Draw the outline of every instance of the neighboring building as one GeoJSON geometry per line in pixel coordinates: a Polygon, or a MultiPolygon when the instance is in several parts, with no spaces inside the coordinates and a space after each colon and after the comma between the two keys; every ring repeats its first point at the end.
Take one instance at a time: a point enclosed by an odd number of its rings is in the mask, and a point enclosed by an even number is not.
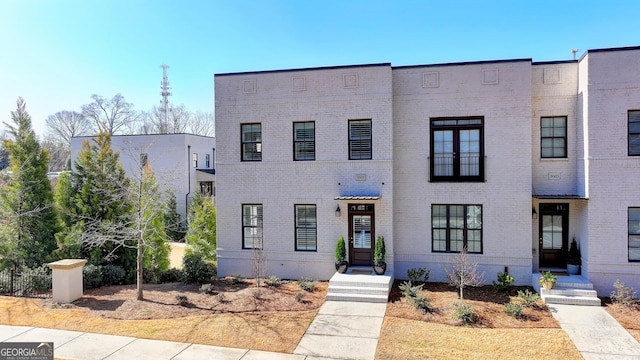
{"type": "MultiPolygon", "coordinates": [[[[190,201],[198,191],[210,196],[215,196],[215,138],[189,134],[159,134],[155,135],[115,135],[111,137],[111,145],[114,152],[119,152],[121,162],[128,177],[133,178],[140,178],[140,170],[145,163],[149,164],[160,186],[175,193],[178,211],[184,219],[186,215],[190,201]]],[[[94,137],[73,137],[71,141],[71,157],[73,166],[84,141],[91,141],[94,137]]]]}
{"type": "Polygon", "coordinates": [[[349,262],[354,265],[371,265],[374,238],[381,235],[386,239],[388,268],[399,278],[406,278],[406,270],[415,266],[431,269],[431,281],[446,281],[445,268],[465,245],[489,281],[506,268],[519,285],[531,284],[533,273],[543,269],[565,269],[569,243],[575,238],[582,252],[582,275],[606,295],[616,279],[640,289],[640,61],[640,47],[590,50],[580,60],[541,62],[523,59],[396,67],[384,64],[221,74],[215,76],[216,133],[219,140],[217,188],[218,275],[251,275],[252,248],[263,247],[267,261],[267,273],[295,279],[305,277],[328,279],[332,274],[336,239],[343,234],[348,241],[349,262]]]}

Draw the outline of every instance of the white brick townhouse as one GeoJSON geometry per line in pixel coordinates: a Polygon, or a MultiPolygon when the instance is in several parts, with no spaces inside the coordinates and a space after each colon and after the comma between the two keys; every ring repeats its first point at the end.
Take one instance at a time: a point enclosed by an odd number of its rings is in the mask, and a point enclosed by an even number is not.
{"type": "Polygon", "coordinates": [[[399,278],[405,278],[408,267],[430,268],[432,281],[445,281],[444,268],[465,245],[490,282],[499,271],[509,270],[519,284],[531,284],[532,274],[542,268],[566,268],[569,243],[575,238],[582,252],[582,275],[593,283],[598,291],[608,293],[616,278],[640,289],[640,48],[590,49],[580,60],[545,62],[522,59],[395,67],[382,64],[220,74],[215,75],[215,102],[217,143],[217,230],[219,275],[251,275],[253,247],[265,249],[267,273],[294,279],[305,277],[328,279],[334,272],[334,246],[339,236],[347,238],[349,262],[353,265],[371,265],[374,238],[385,236],[388,268],[399,278]]]}
{"type": "MultiPolygon", "coordinates": [[[[149,164],[159,185],[164,190],[175,193],[178,213],[185,219],[191,200],[196,193],[200,192],[209,196],[215,196],[215,138],[185,133],[181,134],[125,135],[111,135],[111,146],[113,151],[119,153],[119,158],[128,177],[140,180],[142,165],[149,164]]],[[[93,141],[94,137],[88,136],[71,138],[71,155],[73,165],[85,141],[93,141]]]]}

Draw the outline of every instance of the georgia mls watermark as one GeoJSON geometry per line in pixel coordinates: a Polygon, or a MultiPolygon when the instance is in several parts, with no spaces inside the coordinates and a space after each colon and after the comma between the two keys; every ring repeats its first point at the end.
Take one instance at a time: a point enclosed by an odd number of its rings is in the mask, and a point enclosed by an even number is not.
{"type": "Polygon", "coordinates": [[[54,360],[54,349],[53,342],[2,342],[0,345],[0,360],[54,360]]]}

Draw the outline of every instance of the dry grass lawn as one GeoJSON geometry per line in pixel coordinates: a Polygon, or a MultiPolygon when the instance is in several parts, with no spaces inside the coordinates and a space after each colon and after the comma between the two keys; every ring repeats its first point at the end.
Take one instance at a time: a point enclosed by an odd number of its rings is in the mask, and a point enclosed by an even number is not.
{"type": "Polygon", "coordinates": [[[607,298],[605,298],[604,303],[606,307],[605,310],[621,324],[634,338],[640,342],[640,304],[632,305],[625,305],[617,303],[613,303],[607,298]]]}

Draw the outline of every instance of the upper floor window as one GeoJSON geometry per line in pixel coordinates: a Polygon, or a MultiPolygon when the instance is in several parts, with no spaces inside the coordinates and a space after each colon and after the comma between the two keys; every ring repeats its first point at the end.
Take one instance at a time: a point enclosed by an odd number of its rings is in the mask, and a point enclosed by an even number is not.
{"type": "Polygon", "coordinates": [[[640,156],[640,110],[632,110],[628,112],[628,156],[640,156]]]}
{"type": "Polygon", "coordinates": [[[541,139],[541,158],[567,158],[567,117],[542,117],[540,125],[541,139]]]}
{"type": "Polygon", "coordinates": [[[147,166],[148,162],[148,154],[146,153],[140,153],[140,163],[141,167],[143,167],[147,166]]]}
{"type": "Polygon", "coordinates": [[[315,160],[315,122],[311,121],[312,122],[294,122],[293,125],[294,160],[298,161],[303,160],[315,160]]]}
{"type": "Polygon", "coordinates": [[[263,209],[261,204],[243,204],[242,207],[243,242],[243,249],[262,249],[263,245],[263,209]]]}
{"type": "Polygon", "coordinates": [[[372,159],[372,120],[349,120],[349,160],[359,160],[372,159]]]}
{"type": "Polygon", "coordinates": [[[207,169],[211,167],[210,154],[205,154],[205,165],[207,169]]]}
{"type": "Polygon", "coordinates": [[[198,166],[198,155],[197,153],[193,153],[192,156],[192,166],[195,168],[199,167],[198,166]]]}
{"type": "Polygon", "coordinates": [[[640,207],[629,207],[628,210],[628,261],[640,261],[640,207]]]}
{"type": "Polygon", "coordinates": [[[484,158],[483,135],[483,117],[473,118],[435,118],[431,119],[430,177],[431,181],[444,181],[477,182],[484,181],[484,158]]]}
{"type": "Polygon", "coordinates": [[[432,252],[461,252],[465,247],[469,253],[482,253],[482,205],[448,205],[432,205],[432,252]]]}
{"type": "Polygon", "coordinates": [[[295,205],[295,250],[300,251],[317,251],[317,228],[316,205],[295,205]]]}
{"type": "Polygon", "coordinates": [[[241,124],[241,137],[242,157],[242,161],[261,161],[262,157],[261,152],[261,123],[253,123],[251,124],[241,124]]]}

